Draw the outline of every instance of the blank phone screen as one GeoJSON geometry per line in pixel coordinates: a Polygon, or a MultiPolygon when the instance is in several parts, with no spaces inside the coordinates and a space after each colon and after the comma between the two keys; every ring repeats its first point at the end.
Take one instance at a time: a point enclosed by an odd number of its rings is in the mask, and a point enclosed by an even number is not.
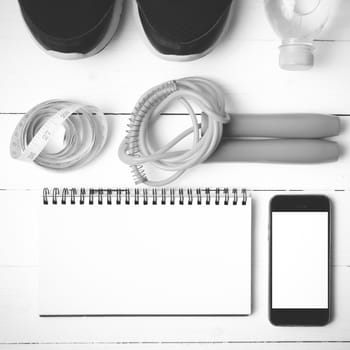
{"type": "Polygon", "coordinates": [[[272,309],[328,309],[328,212],[282,212],[276,211],[272,213],[272,309]]]}

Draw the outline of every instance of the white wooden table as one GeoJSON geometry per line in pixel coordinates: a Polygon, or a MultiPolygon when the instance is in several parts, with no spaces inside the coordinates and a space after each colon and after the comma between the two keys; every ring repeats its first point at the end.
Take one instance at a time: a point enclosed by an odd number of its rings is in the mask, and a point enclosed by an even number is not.
{"type": "Polygon", "coordinates": [[[349,94],[350,66],[350,0],[336,0],[337,10],[317,43],[316,62],[313,70],[305,72],[285,72],[278,68],[278,40],[268,24],[264,13],[262,0],[237,0],[236,14],[229,32],[213,53],[198,61],[186,63],[165,62],[153,56],[143,42],[132,11],[133,1],[127,0],[121,27],[111,44],[100,55],[80,61],[62,61],[49,57],[35,45],[24,26],[16,0],[0,0],[0,188],[24,199],[15,209],[22,220],[15,221],[0,212],[0,349],[151,349],[287,349],[350,349],[350,234],[348,214],[350,199],[350,132],[349,128],[350,102],[349,94]],[[229,110],[233,112],[318,112],[342,115],[343,133],[337,140],[343,145],[344,153],[337,163],[315,165],[225,164],[200,166],[192,170],[177,182],[175,186],[224,185],[251,189],[254,200],[253,255],[253,315],[248,317],[218,318],[39,318],[37,312],[38,259],[37,234],[30,229],[33,225],[31,210],[25,211],[31,193],[22,189],[36,189],[45,186],[109,186],[133,186],[128,168],[117,159],[117,148],[123,136],[128,115],[139,96],[150,87],[166,80],[195,75],[211,78],[221,85],[225,92],[229,110]],[[333,291],[334,311],[332,323],[325,328],[277,328],[269,324],[267,313],[267,276],[268,256],[267,235],[268,201],[279,190],[302,190],[328,194],[334,203],[334,243],[332,269],[334,276],[333,291]],[[11,159],[8,151],[11,134],[16,124],[25,112],[38,103],[51,98],[63,98],[97,105],[107,113],[111,129],[110,140],[104,152],[96,161],[81,169],[59,173],[50,171],[11,159]]]}

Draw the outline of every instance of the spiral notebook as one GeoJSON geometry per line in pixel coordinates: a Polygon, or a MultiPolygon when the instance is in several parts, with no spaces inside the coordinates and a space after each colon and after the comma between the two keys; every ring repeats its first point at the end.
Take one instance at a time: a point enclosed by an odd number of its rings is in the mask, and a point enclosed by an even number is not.
{"type": "Polygon", "coordinates": [[[248,315],[251,311],[251,199],[249,193],[232,189],[124,189],[106,190],[84,189],[45,189],[39,203],[40,253],[39,315],[43,316],[136,315],[248,315]]]}

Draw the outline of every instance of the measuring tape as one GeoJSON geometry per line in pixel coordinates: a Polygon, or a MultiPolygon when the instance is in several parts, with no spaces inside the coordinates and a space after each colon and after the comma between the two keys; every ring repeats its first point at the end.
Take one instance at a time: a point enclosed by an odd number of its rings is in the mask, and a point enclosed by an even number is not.
{"type": "Polygon", "coordinates": [[[51,100],[42,103],[30,110],[21,120],[16,127],[11,139],[10,150],[11,156],[16,159],[26,161],[31,161],[48,168],[59,169],[63,169],[85,164],[97,156],[102,149],[106,141],[108,134],[108,126],[104,114],[96,107],[84,105],[68,101],[58,100],[51,100]],[[45,148],[60,127],[63,127],[65,132],[63,141],[64,145],[61,150],[51,153],[45,148]]]}

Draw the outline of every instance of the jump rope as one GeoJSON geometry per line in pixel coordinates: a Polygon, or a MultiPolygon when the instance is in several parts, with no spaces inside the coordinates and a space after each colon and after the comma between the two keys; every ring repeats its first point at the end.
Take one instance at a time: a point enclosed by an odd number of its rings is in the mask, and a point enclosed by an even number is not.
{"type": "MultiPolygon", "coordinates": [[[[130,167],[135,184],[145,184],[151,186],[164,186],[171,183],[183,175],[185,171],[204,162],[255,162],[288,163],[316,163],[336,161],[340,155],[338,143],[324,139],[339,135],[341,130],[340,119],[334,116],[322,114],[304,114],[240,115],[228,114],[225,108],[225,102],[222,91],[210,81],[202,78],[193,77],[166,82],[147,91],[138,101],[131,115],[126,136],[119,147],[119,158],[130,167]],[[150,131],[173,102],[179,102],[184,106],[191,120],[192,126],[179,134],[163,146],[155,147],[150,131]],[[149,180],[146,174],[145,165],[150,165],[172,174],[164,180],[149,180]],[[192,135],[192,147],[184,150],[173,150],[179,143],[192,135]],[[195,111],[195,106],[202,111],[199,116],[195,111]]],[[[101,110],[92,106],[86,106],[67,101],[54,100],[42,103],[27,113],[17,126],[11,139],[10,152],[13,158],[32,161],[42,166],[57,169],[71,168],[85,164],[97,156],[105,144],[108,133],[106,120],[101,110]],[[47,146],[59,127],[64,129],[63,148],[57,152],[48,151],[47,146]]]]}

